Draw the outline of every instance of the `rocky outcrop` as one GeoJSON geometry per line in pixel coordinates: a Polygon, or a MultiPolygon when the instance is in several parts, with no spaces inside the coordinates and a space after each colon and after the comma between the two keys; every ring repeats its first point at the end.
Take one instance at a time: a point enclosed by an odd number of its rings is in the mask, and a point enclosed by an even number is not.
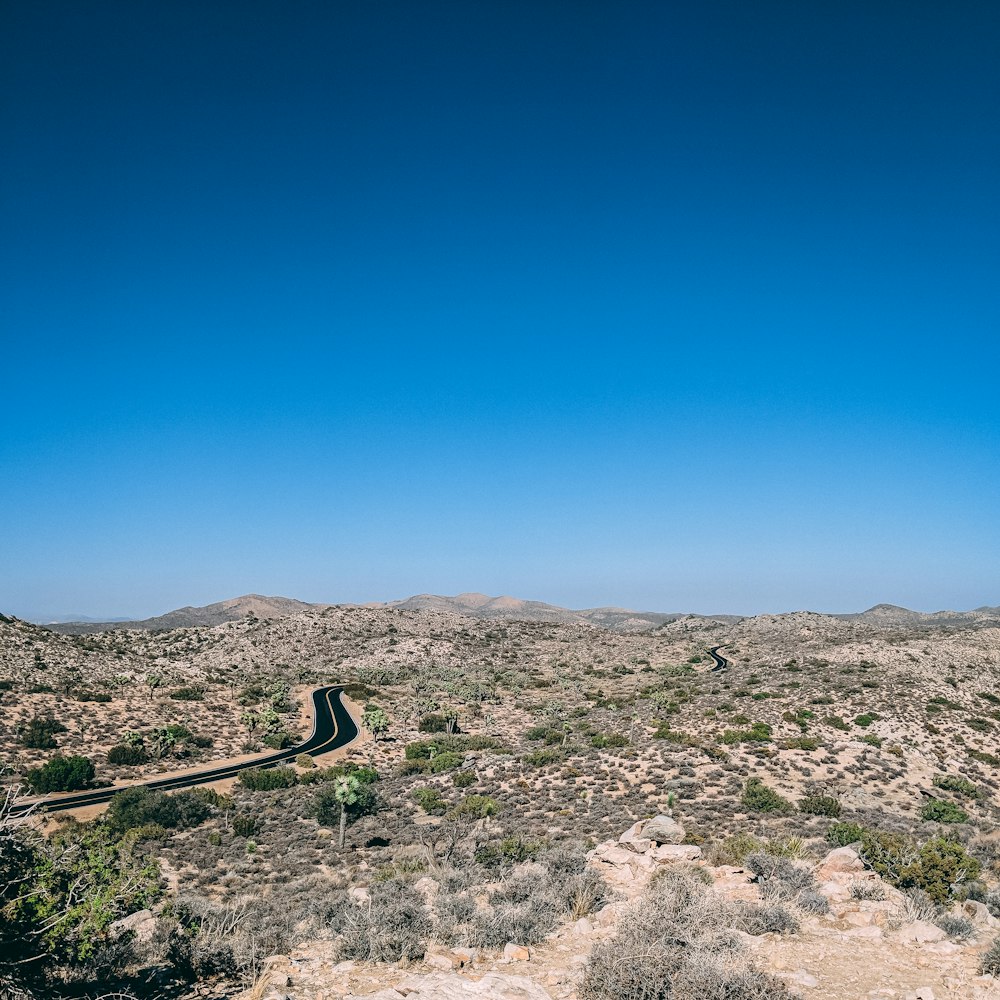
{"type": "Polygon", "coordinates": [[[406,977],[394,988],[361,995],[349,994],[344,996],[344,1000],[389,1000],[551,1000],[550,995],[540,986],[527,977],[489,973],[479,980],[468,979],[455,974],[437,973],[430,975],[414,975],[406,977]]]}

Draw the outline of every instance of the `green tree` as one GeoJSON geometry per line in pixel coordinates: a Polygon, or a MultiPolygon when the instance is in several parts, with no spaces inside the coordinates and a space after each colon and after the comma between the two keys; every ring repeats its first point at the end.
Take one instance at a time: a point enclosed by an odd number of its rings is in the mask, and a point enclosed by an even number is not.
{"type": "Polygon", "coordinates": [[[51,717],[34,717],[19,728],[18,734],[25,747],[35,749],[53,749],[57,747],[56,735],[67,731],[66,725],[51,717]]]}
{"type": "Polygon", "coordinates": [[[154,692],[159,688],[163,686],[164,680],[162,676],[156,673],[148,673],[145,678],[145,683],[149,692],[149,700],[153,701],[154,692]]]}
{"type": "Polygon", "coordinates": [[[336,777],[333,782],[324,788],[317,797],[316,806],[316,815],[319,821],[325,825],[333,825],[335,816],[339,827],[338,844],[342,849],[345,844],[348,813],[359,809],[371,795],[370,789],[354,774],[347,774],[336,777]]]}
{"type": "Polygon", "coordinates": [[[384,735],[389,730],[389,719],[387,714],[382,708],[373,704],[369,704],[365,706],[362,718],[362,724],[372,734],[375,741],[377,742],[380,735],[384,735]]]}
{"type": "Polygon", "coordinates": [[[25,780],[32,791],[41,794],[56,792],[80,790],[87,787],[95,778],[95,767],[88,758],[81,756],[65,756],[58,754],[42,766],[28,770],[25,774],[25,780]]]}

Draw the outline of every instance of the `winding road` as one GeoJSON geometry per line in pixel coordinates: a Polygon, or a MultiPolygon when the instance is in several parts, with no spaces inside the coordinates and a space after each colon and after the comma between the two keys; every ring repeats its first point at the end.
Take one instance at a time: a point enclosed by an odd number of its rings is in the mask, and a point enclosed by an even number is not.
{"type": "Polygon", "coordinates": [[[720,674],[725,672],[729,666],[729,661],[718,652],[722,647],[721,645],[709,649],[709,653],[715,662],[709,671],[720,674]]]}
{"type": "Polygon", "coordinates": [[[358,736],[358,727],[343,703],[341,696],[343,685],[332,685],[316,689],[312,694],[314,720],[312,734],[306,741],[296,746],[246,761],[202,769],[193,769],[174,776],[47,797],[42,799],[24,800],[18,803],[17,811],[24,812],[30,810],[52,812],[106,803],[116,794],[130,787],[143,787],[165,791],[176,790],[236,776],[242,771],[253,768],[271,767],[290,760],[303,753],[315,756],[346,746],[358,736]]]}

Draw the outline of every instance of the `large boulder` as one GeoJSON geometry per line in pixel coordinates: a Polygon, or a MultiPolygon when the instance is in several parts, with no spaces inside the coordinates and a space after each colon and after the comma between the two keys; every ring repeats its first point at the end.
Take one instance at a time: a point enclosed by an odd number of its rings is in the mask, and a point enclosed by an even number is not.
{"type": "Polygon", "coordinates": [[[660,844],[680,845],[685,837],[685,829],[671,817],[664,815],[657,815],[642,826],[641,836],[660,844]]]}

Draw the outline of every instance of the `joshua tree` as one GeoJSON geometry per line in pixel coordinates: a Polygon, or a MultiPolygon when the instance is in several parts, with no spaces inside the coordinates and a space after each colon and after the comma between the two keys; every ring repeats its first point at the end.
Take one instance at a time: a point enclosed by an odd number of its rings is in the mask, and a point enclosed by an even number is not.
{"type": "Polygon", "coordinates": [[[161,675],[154,673],[148,673],[145,678],[145,683],[149,691],[149,700],[152,701],[155,690],[161,687],[164,682],[161,675]]]}
{"type": "Polygon", "coordinates": [[[389,720],[385,711],[381,708],[373,704],[369,704],[365,706],[362,718],[362,724],[372,734],[375,741],[377,742],[380,735],[384,735],[388,731],[389,725],[389,720]]]}
{"type": "Polygon", "coordinates": [[[248,740],[252,739],[253,734],[263,721],[261,713],[251,710],[247,710],[242,713],[240,717],[240,722],[247,728],[248,736],[248,740]]]}
{"type": "Polygon", "coordinates": [[[355,775],[345,775],[335,779],[334,786],[334,795],[340,806],[340,813],[338,844],[341,849],[345,846],[347,813],[349,808],[357,804],[360,798],[362,789],[361,783],[355,775]]]}

